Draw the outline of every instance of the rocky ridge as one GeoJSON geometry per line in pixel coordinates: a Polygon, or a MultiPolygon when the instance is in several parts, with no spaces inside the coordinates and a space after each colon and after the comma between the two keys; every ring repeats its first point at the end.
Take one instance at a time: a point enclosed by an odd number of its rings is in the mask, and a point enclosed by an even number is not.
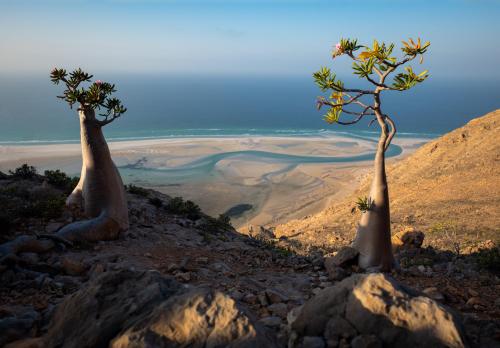
{"type": "MultiPolygon", "coordinates": [[[[230,346],[303,347],[404,347],[419,341],[434,346],[465,346],[492,347],[500,343],[500,287],[498,246],[491,240],[478,241],[466,254],[449,240],[443,248],[429,231],[420,229],[414,217],[408,216],[392,238],[400,268],[391,275],[365,274],[356,266],[357,251],[349,247],[351,232],[332,233],[334,226],[323,226],[318,230],[310,229],[312,221],[304,220],[304,231],[258,228],[249,236],[236,232],[224,217],[215,219],[203,214],[195,204],[131,185],[127,191],[131,227],[118,240],[87,245],[58,244],[58,248],[44,254],[26,253],[0,256],[0,346],[19,347],[82,347],[101,346],[124,347],[230,346]]],[[[4,209],[0,212],[1,242],[6,242],[23,233],[45,239],[66,224],[82,218],[77,212],[66,210],[62,201],[69,184],[59,172],[43,176],[34,173],[28,166],[8,175],[0,173],[0,199],[4,209]]],[[[498,112],[475,124],[489,131],[497,131],[498,112]]],[[[435,146],[430,143],[416,153],[423,157],[435,146]]],[[[475,144],[478,136],[470,129],[465,137],[475,144]]],[[[459,132],[448,140],[452,143],[462,138],[459,132]]],[[[489,207],[482,216],[491,219],[489,207]]]]}
{"type": "MultiPolygon", "coordinates": [[[[408,157],[389,166],[387,172],[391,201],[391,217],[393,233],[410,227],[426,232],[426,244],[441,248],[459,247],[462,252],[476,251],[476,243],[491,240],[497,245],[500,241],[500,197],[499,193],[500,177],[500,110],[496,110],[484,116],[474,119],[465,125],[424,145],[408,157]]],[[[351,243],[361,213],[354,208],[357,199],[366,195],[371,181],[369,174],[356,191],[318,214],[295,220],[275,227],[275,236],[291,238],[297,243],[320,246],[347,245],[351,243]]]]}

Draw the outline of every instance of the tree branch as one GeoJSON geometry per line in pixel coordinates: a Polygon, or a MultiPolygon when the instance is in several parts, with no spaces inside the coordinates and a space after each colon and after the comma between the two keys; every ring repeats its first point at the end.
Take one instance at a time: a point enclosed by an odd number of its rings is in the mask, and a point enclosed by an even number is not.
{"type": "Polygon", "coordinates": [[[384,150],[387,150],[393,138],[396,133],[396,127],[394,122],[389,116],[385,115],[384,116],[385,120],[386,120],[390,127],[390,131],[388,136],[385,142],[384,150]]]}
{"type": "Polygon", "coordinates": [[[114,115],[110,118],[109,119],[107,115],[104,120],[97,120],[98,125],[102,127],[112,122],[121,116],[121,114],[112,114],[114,115]]]}
{"type": "Polygon", "coordinates": [[[346,122],[342,121],[337,121],[338,124],[345,125],[351,125],[357,123],[365,116],[376,115],[373,113],[367,111],[373,108],[371,107],[373,106],[367,106],[361,113],[357,113],[346,110],[342,110],[344,113],[358,116],[357,118],[351,121],[346,122]]]}
{"type": "Polygon", "coordinates": [[[400,66],[405,64],[410,61],[416,58],[417,56],[418,55],[413,55],[406,58],[401,61],[394,63],[389,62],[391,61],[384,60],[384,64],[388,65],[390,67],[395,69],[400,66]]]}

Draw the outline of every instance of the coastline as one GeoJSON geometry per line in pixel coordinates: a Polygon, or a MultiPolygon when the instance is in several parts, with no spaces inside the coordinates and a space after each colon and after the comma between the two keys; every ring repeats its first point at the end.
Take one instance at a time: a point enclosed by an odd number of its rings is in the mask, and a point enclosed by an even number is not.
{"type": "MultiPolygon", "coordinates": [[[[360,178],[372,168],[370,157],[374,147],[373,138],[337,134],[328,136],[253,136],[231,137],[168,138],[110,142],[109,146],[115,162],[119,168],[125,183],[149,187],[173,196],[181,196],[194,201],[208,214],[216,216],[242,204],[246,205],[246,211],[241,215],[232,217],[233,225],[244,232],[251,226],[268,225],[279,223],[319,212],[333,200],[341,198],[357,188],[360,178]]],[[[35,166],[41,172],[47,169],[60,169],[71,175],[79,175],[81,165],[80,144],[41,144],[37,145],[0,145],[0,171],[7,171],[25,163],[35,166]]],[[[395,138],[394,156],[389,159],[390,163],[405,157],[430,138],[395,138]]]]}

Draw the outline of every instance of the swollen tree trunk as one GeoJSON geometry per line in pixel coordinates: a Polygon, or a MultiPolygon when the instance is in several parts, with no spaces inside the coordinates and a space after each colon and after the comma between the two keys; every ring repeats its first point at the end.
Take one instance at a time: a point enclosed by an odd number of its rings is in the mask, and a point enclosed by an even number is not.
{"type": "Polygon", "coordinates": [[[81,178],[78,184],[67,199],[67,205],[82,209],[88,220],[78,221],[65,226],[54,235],[46,236],[41,239],[30,236],[21,236],[0,246],[0,256],[6,256],[23,252],[46,252],[53,248],[56,242],[66,244],[117,239],[121,231],[127,230],[129,226],[127,202],[124,187],[120,175],[111,158],[110,152],[102,132],[102,123],[96,120],[94,110],[81,108],[79,112],[81,130],[82,164],[81,178]]]}
{"type": "Polygon", "coordinates": [[[83,208],[84,214],[92,220],[69,225],[60,230],[58,234],[67,239],[72,240],[81,238],[88,241],[116,239],[120,231],[129,229],[127,202],[123,184],[118,171],[111,158],[110,152],[102,132],[102,127],[96,119],[94,109],[80,109],[79,114],[81,131],[82,167],[80,181],[67,199],[67,205],[83,208]]]}
{"type": "Polygon", "coordinates": [[[388,187],[385,168],[385,152],[392,137],[388,133],[388,129],[387,125],[383,120],[383,116],[379,114],[377,118],[381,127],[381,133],[378,144],[374,164],[374,175],[369,195],[368,200],[370,206],[368,210],[362,213],[361,219],[358,225],[357,232],[353,245],[360,253],[359,260],[359,266],[365,269],[370,268],[377,268],[383,271],[390,271],[394,263],[392,251],[390,225],[390,212],[388,187]]]}

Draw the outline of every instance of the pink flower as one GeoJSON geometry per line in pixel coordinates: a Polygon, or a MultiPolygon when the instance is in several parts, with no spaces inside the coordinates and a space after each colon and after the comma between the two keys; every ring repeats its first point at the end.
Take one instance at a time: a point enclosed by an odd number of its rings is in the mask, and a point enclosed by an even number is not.
{"type": "Polygon", "coordinates": [[[102,81],[100,80],[96,80],[95,83],[97,85],[101,85],[102,83],[102,81]]]}
{"type": "Polygon", "coordinates": [[[338,42],[335,46],[336,50],[340,50],[341,48],[341,44],[339,43],[338,42]]]}

